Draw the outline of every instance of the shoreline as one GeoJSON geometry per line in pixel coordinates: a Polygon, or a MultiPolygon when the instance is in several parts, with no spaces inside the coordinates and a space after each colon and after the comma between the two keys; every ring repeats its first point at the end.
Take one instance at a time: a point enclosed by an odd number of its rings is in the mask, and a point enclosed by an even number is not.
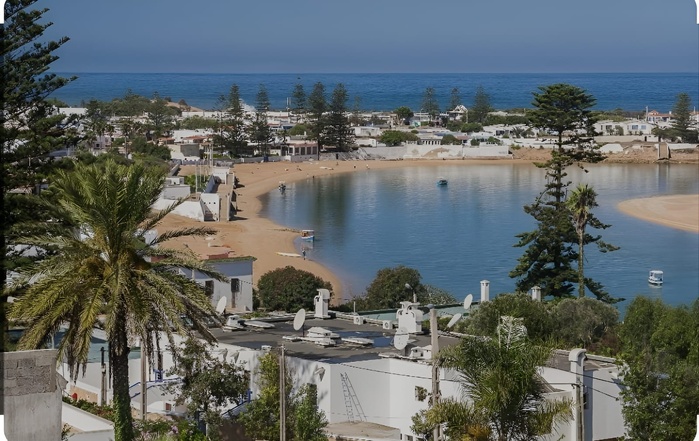
{"type": "MultiPolygon", "coordinates": [[[[333,296],[330,301],[334,305],[351,300],[350,294],[340,278],[320,262],[282,254],[297,254],[297,250],[294,241],[299,235],[298,231],[278,224],[260,215],[262,209],[261,196],[276,189],[280,180],[289,183],[326,175],[364,172],[368,169],[377,170],[400,167],[423,167],[444,165],[445,161],[418,159],[390,161],[318,161],[298,163],[280,162],[236,164],[232,170],[242,186],[236,189],[238,213],[235,220],[227,222],[209,222],[204,225],[217,231],[215,235],[206,239],[188,238],[170,246],[182,249],[185,245],[202,255],[219,253],[230,251],[230,257],[250,256],[255,258],[253,265],[253,284],[257,285],[261,276],[270,271],[287,266],[310,272],[331,284],[333,296]]],[[[628,200],[618,204],[617,209],[628,215],[666,226],[692,232],[699,233],[699,195],[674,195],[628,200]]],[[[446,161],[451,165],[463,166],[532,163],[535,159],[475,159],[446,161]]],[[[199,221],[171,214],[164,219],[161,226],[164,230],[183,227],[202,226],[199,221]]],[[[189,171],[185,165],[179,175],[187,175],[189,171]]]]}

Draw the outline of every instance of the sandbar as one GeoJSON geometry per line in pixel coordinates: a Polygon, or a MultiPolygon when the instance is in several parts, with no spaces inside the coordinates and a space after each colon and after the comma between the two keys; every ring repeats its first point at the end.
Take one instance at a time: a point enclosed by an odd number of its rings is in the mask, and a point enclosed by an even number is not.
{"type": "Polygon", "coordinates": [[[631,216],[647,221],[661,225],[695,233],[699,233],[699,194],[691,195],[674,195],[632,199],[621,202],[617,206],[620,211],[631,216]]]}

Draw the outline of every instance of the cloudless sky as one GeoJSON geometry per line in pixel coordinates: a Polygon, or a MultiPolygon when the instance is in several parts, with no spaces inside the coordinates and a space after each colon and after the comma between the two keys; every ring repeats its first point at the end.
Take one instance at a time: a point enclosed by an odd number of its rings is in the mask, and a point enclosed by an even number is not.
{"type": "Polygon", "coordinates": [[[51,9],[43,18],[54,23],[45,34],[51,39],[67,35],[71,40],[60,49],[53,70],[61,72],[329,73],[374,72],[466,72],[699,72],[699,30],[695,0],[355,0],[349,1],[327,0],[198,0],[40,0],[39,5],[51,9]]]}

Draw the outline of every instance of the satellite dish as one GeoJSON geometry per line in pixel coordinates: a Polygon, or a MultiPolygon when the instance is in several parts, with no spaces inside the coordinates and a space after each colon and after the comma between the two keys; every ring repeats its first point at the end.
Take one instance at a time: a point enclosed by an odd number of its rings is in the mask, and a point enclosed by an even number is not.
{"type": "Polygon", "coordinates": [[[227,304],[227,298],[224,296],[219,299],[219,300],[215,309],[218,314],[222,315],[224,311],[227,304]]]}
{"type": "Polygon", "coordinates": [[[397,330],[393,340],[393,344],[396,349],[401,350],[406,347],[409,340],[409,334],[406,328],[402,327],[397,330]]]}
{"type": "Polygon", "coordinates": [[[451,328],[461,319],[462,315],[461,313],[457,313],[452,317],[447,325],[448,330],[449,329],[451,328]]]}
{"type": "Polygon", "coordinates": [[[296,314],[293,323],[293,328],[296,330],[300,330],[303,326],[305,321],[306,315],[306,311],[302,307],[296,314]]]}
{"type": "Polygon", "coordinates": [[[468,294],[464,300],[464,301],[463,305],[465,310],[467,310],[469,309],[471,305],[473,300],[473,296],[472,294],[468,294]]]}

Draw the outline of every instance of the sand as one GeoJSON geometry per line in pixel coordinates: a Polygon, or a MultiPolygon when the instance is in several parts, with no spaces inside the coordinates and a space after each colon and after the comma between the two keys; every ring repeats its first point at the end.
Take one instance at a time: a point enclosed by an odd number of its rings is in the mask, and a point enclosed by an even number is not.
{"type": "MultiPolygon", "coordinates": [[[[293,242],[300,232],[286,228],[260,216],[261,202],[258,197],[277,188],[279,181],[291,182],[340,173],[365,173],[367,168],[378,169],[412,166],[434,166],[445,165],[443,160],[405,160],[401,161],[326,161],[296,164],[287,162],[273,163],[236,164],[233,170],[242,187],[236,189],[238,213],[235,220],[228,222],[206,222],[204,226],[215,230],[215,234],[209,236],[184,239],[168,244],[174,248],[188,247],[202,256],[254,257],[253,270],[253,283],[257,284],[260,277],[269,271],[289,265],[312,273],[332,284],[334,305],[350,299],[347,290],[333,273],[318,262],[298,256],[293,242]]],[[[633,200],[620,203],[619,210],[646,220],[689,231],[699,232],[699,195],[691,196],[673,196],[633,200]]],[[[171,214],[166,217],[158,228],[159,233],[173,228],[200,227],[203,224],[191,219],[171,214]]],[[[496,163],[501,164],[529,162],[540,158],[502,159],[454,160],[448,161],[449,165],[471,166],[496,163]]],[[[194,174],[192,166],[182,168],[180,175],[194,174]]]]}

